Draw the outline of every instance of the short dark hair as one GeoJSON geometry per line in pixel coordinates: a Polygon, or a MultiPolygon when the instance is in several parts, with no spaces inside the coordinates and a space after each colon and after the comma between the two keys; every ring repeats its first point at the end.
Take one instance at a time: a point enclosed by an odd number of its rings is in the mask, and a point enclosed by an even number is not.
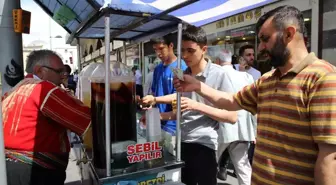
{"type": "Polygon", "coordinates": [[[182,40],[185,41],[191,41],[195,42],[202,47],[206,45],[207,45],[207,40],[206,33],[202,28],[189,25],[188,25],[186,29],[183,31],[182,36],[182,40]]]}
{"type": "Polygon", "coordinates": [[[241,47],[240,46],[239,52],[239,56],[243,56],[244,53],[246,49],[254,49],[254,46],[252,45],[247,44],[249,45],[245,45],[241,47]]]}
{"type": "Polygon", "coordinates": [[[71,74],[72,69],[71,68],[69,65],[65,64],[64,67],[65,67],[65,71],[70,74],[71,74]]]}
{"type": "Polygon", "coordinates": [[[137,66],[133,66],[132,68],[132,72],[134,70],[138,70],[138,67],[137,66]]]}
{"type": "Polygon", "coordinates": [[[302,12],[295,7],[293,6],[284,5],[286,6],[281,6],[270,11],[265,14],[261,17],[259,19],[256,25],[256,29],[257,33],[258,34],[262,26],[269,18],[273,17],[272,23],[274,26],[276,30],[281,30],[285,28],[286,24],[291,23],[293,23],[297,25],[297,32],[304,34],[306,30],[304,22],[304,18],[302,12]]]}
{"type": "Polygon", "coordinates": [[[161,44],[170,45],[171,43],[174,44],[173,39],[173,35],[171,34],[169,34],[162,37],[159,37],[151,39],[150,42],[153,44],[161,44]]]}
{"type": "Polygon", "coordinates": [[[234,54],[233,56],[232,54],[232,60],[231,64],[234,65],[234,64],[238,64],[238,57],[240,56],[238,56],[234,54]]]}

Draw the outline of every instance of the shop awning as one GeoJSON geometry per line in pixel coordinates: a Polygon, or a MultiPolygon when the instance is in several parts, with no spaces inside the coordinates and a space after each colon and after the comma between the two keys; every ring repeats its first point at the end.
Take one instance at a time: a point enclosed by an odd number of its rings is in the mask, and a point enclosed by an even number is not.
{"type": "Polygon", "coordinates": [[[104,38],[104,16],[107,10],[110,14],[111,39],[132,40],[150,36],[152,34],[169,32],[175,29],[177,24],[182,21],[196,26],[200,26],[228,17],[278,0],[33,0],[48,14],[65,29],[70,35],[68,42],[69,44],[74,37],[85,38],[104,38]]]}

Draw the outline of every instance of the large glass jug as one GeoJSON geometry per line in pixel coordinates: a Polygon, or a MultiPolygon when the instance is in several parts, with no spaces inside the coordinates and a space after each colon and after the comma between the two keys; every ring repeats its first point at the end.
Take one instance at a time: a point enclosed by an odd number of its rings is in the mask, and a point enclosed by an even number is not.
{"type": "Polygon", "coordinates": [[[100,63],[92,63],[87,66],[83,68],[79,75],[78,80],[79,81],[78,86],[78,90],[75,92],[78,92],[78,97],[85,105],[90,107],[91,105],[91,84],[89,80],[89,77],[91,77],[92,73],[99,64],[100,63]]]}
{"type": "MultiPolygon", "coordinates": [[[[129,68],[120,62],[111,62],[110,94],[110,117],[110,128],[111,138],[110,138],[112,145],[122,142],[137,141],[136,122],[136,113],[135,90],[135,84],[133,74],[129,68]]],[[[105,169],[106,167],[105,121],[105,65],[99,65],[94,71],[90,79],[91,81],[91,104],[92,118],[93,140],[93,163],[96,168],[105,169]]],[[[112,151],[112,159],[114,155],[117,151],[112,151]]]]}
{"type": "MultiPolygon", "coordinates": [[[[87,66],[83,68],[79,75],[78,80],[76,93],[78,93],[77,96],[85,105],[91,107],[91,84],[89,80],[89,77],[91,77],[92,73],[94,70],[99,64],[100,63],[92,63],[87,66]]],[[[85,136],[83,140],[84,144],[84,146],[88,149],[92,149],[92,128],[88,128],[90,129],[87,131],[85,136]]]]}

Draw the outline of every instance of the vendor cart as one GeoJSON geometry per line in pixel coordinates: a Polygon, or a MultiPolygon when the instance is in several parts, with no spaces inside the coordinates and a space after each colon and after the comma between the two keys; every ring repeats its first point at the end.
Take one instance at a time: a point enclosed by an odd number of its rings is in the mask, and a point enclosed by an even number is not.
{"type": "MultiPolygon", "coordinates": [[[[140,62],[143,61],[144,44],[142,42],[156,36],[162,36],[176,30],[178,31],[177,51],[178,53],[178,66],[180,69],[181,63],[181,53],[182,21],[166,14],[190,4],[196,1],[186,1],[159,13],[151,15],[150,14],[129,12],[114,9],[110,4],[105,4],[82,28],[74,35],[70,36],[76,38],[79,43],[81,38],[87,38],[94,32],[95,36],[100,33],[96,31],[104,28],[104,35],[97,36],[89,38],[97,38],[104,37],[105,41],[105,46],[100,49],[95,55],[82,63],[86,64],[104,57],[104,64],[105,73],[104,77],[105,101],[104,107],[105,115],[104,121],[105,131],[97,135],[97,128],[93,133],[93,141],[97,140],[97,137],[102,137],[105,143],[106,155],[98,155],[97,145],[100,141],[92,142],[92,149],[83,144],[76,148],[77,164],[80,170],[83,184],[130,185],[169,184],[180,184],[181,170],[184,164],[180,157],[181,149],[180,116],[180,93],[177,93],[177,108],[176,145],[175,152],[169,152],[165,148],[164,142],[162,137],[154,138],[149,138],[150,129],[139,131],[139,121],[136,127],[136,139],[131,142],[127,141],[123,142],[114,142],[109,139],[103,138],[109,138],[118,132],[126,134],[126,130],[115,130],[111,133],[111,122],[116,115],[111,115],[111,93],[110,91],[111,81],[115,77],[111,77],[111,64],[111,55],[126,56],[126,41],[131,45],[138,45],[140,62]],[[114,48],[114,44],[110,44],[110,40],[124,40],[123,46],[119,48],[114,48]],[[131,21],[134,23],[122,28],[117,28],[119,19],[124,22],[131,21]],[[94,158],[105,156],[105,159],[98,161],[94,158]],[[116,150],[123,150],[122,152],[116,153],[116,150]],[[102,161],[105,165],[98,165],[102,161]],[[104,26],[100,25],[104,22],[104,26]]],[[[153,130],[154,126],[158,124],[161,131],[159,119],[151,119],[156,123],[152,124],[151,133],[161,133],[157,128],[153,130]]],[[[158,112],[153,109],[150,116],[153,117],[158,116],[158,112]]],[[[93,128],[100,123],[93,120],[93,128]]],[[[104,73],[95,68],[98,75],[104,73]]],[[[128,132],[134,132],[131,128],[128,132]]],[[[91,107],[92,110],[98,107],[91,107]]],[[[93,86],[91,92],[94,93],[93,86]]],[[[126,118],[120,120],[124,122],[126,118]]],[[[142,7],[145,9],[149,7],[142,7]]]]}

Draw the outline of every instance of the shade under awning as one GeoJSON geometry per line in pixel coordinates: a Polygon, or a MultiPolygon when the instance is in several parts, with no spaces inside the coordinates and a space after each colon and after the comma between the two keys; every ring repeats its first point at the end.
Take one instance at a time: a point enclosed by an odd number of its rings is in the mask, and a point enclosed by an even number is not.
{"type": "Polygon", "coordinates": [[[277,1],[278,0],[188,0],[34,0],[47,13],[57,22],[67,30],[72,37],[87,38],[100,38],[104,37],[104,18],[102,8],[108,8],[111,20],[110,31],[113,39],[128,40],[138,39],[141,37],[147,37],[155,32],[161,32],[165,30],[169,31],[181,21],[197,26],[202,26],[218,20],[277,1]],[[168,12],[168,15],[164,15],[153,19],[149,19],[150,17],[167,11],[182,3],[184,5],[168,12]],[[138,22],[143,20],[144,23],[125,32],[121,31],[138,22]]]}

